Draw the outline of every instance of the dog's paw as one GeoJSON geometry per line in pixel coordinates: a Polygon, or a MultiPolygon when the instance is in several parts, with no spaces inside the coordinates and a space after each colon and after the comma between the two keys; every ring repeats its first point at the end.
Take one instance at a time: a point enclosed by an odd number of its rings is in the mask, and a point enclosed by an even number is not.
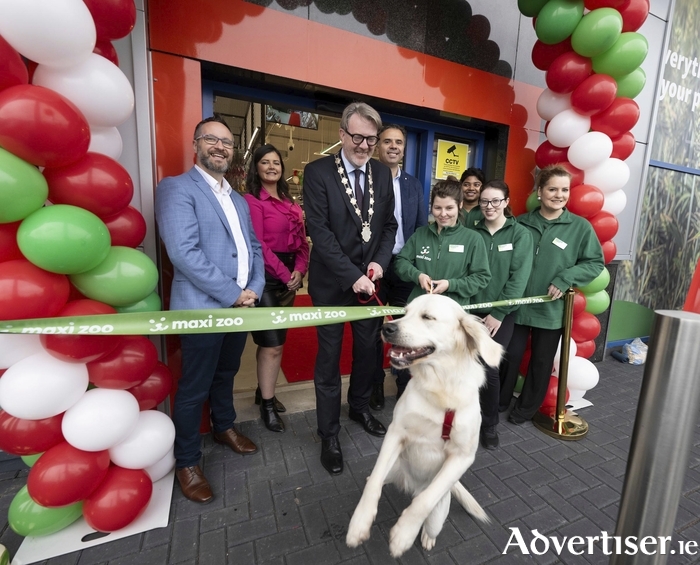
{"type": "Polygon", "coordinates": [[[400,519],[390,532],[390,552],[393,557],[397,558],[404,554],[413,544],[418,532],[415,529],[405,526],[400,519]]]}
{"type": "Polygon", "coordinates": [[[368,516],[362,513],[358,507],[353,515],[348,528],[348,532],[346,538],[346,543],[348,547],[353,548],[357,547],[365,541],[369,539],[370,535],[370,530],[375,517],[376,513],[368,516]]]}
{"type": "Polygon", "coordinates": [[[436,538],[433,538],[428,535],[424,527],[421,534],[421,544],[425,550],[429,551],[433,549],[436,543],[436,538]]]}

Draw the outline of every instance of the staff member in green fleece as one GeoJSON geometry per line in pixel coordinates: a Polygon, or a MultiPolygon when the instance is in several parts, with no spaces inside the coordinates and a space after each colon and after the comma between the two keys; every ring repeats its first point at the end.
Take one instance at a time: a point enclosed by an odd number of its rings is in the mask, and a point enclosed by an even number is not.
{"type": "MultiPolygon", "coordinates": [[[[483,186],[480,193],[479,204],[484,217],[475,227],[476,232],[482,237],[486,246],[491,274],[489,286],[477,292],[472,302],[480,303],[522,298],[531,272],[533,255],[532,237],[528,229],[518,224],[513,217],[509,205],[509,186],[502,180],[491,180],[483,186]]],[[[500,443],[497,431],[500,390],[499,368],[486,366],[487,386],[480,389],[480,397],[482,417],[480,440],[483,447],[487,449],[496,449],[500,443]]],[[[514,326],[514,316],[517,306],[504,306],[472,312],[481,316],[492,338],[506,349],[510,342],[514,326]]]]}
{"type": "Polygon", "coordinates": [[[468,230],[458,222],[462,199],[462,190],[458,182],[446,180],[437,182],[433,188],[431,196],[431,211],[436,221],[415,231],[395,259],[395,271],[402,280],[410,281],[417,285],[409,295],[409,302],[417,296],[431,291],[438,294],[444,294],[463,305],[469,305],[474,295],[488,284],[491,278],[485,246],[481,238],[472,230],[468,230]]]}
{"type": "Polygon", "coordinates": [[[563,167],[554,165],[540,171],[536,184],[540,206],[518,218],[518,222],[529,230],[533,238],[534,252],[532,271],[524,296],[549,294],[555,301],[521,306],[515,313],[515,326],[505,361],[501,367],[501,409],[505,411],[510,403],[520,363],[530,334],[532,353],[522,392],[508,418],[509,422],[518,425],[532,418],[544,400],[558,343],[562,333],[564,301],[558,300],[569,287],[586,285],[599,275],[604,267],[602,249],[593,229],[588,221],[569,212],[566,208],[570,191],[570,174],[563,167]]]}
{"type": "Polygon", "coordinates": [[[478,203],[480,191],[485,182],[485,176],[483,171],[478,168],[470,167],[463,172],[460,178],[461,187],[463,192],[463,204],[460,216],[460,221],[466,228],[473,228],[483,217],[482,211],[478,203]]]}

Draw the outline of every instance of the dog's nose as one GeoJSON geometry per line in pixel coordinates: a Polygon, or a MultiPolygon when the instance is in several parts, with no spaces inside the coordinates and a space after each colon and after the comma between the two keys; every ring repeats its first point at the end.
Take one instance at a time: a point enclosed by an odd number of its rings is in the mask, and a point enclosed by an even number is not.
{"type": "Polygon", "coordinates": [[[382,335],[386,338],[390,337],[393,334],[398,330],[398,327],[393,323],[387,323],[383,324],[381,329],[382,335]]]}

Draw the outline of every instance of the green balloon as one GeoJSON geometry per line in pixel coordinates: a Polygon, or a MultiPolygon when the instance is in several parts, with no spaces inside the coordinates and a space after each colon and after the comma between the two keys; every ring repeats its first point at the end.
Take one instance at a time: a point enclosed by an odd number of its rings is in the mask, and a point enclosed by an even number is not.
{"type": "Polygon", "coordinates": [[[588,296],[599,292],[602,290],[606,289],[609,284],[610,280],[610,274],[608,270],[604,267],[602,272],[591,282],[587,285],[582,287],[578,287],[580,291],[586,295],[586,299],[588,300],[588,296]]]}
{"type": "Polygon", "coordinates": [[[32,455],[27,455],[21,456],[22,461],[29,467],[32,467],[34,464],[43,453],[43,452],[32,455]]]}
{"type": "Polygon", "coordinates": [[[526,210],[529,212],[540,206],[540,202],[538,199],[537,191],[533,191],[528,197],[526,203],[526,210]]]}
{"type": "Polygon", "coordinates": [[[550,0],[539,11],[535,25],[536,34],[539,40],[546,44],[554,44],[563,41],[573,33],[583,16],[584,3],[583,0],[550,0]]]}
{"type": "Polygon", "coordinates": [[[17,233],[17,243],[24,256],[31,262],[42,269],[59,274],[72,274],[87,271],[99,265],[106,257],[110,249],[111,237],[107,227],[101,219],[85,209],[69,205],[54,205],[42,208],[29,215],[21,224],[17,233]]]}
{"type": "Polygon", "coordinates": [[[114,307],[120,313],[152,312],[162,311],[162,306],[161,299],[155,291],[145,298],[133,304],[114,307]]]}
{"type": "Polygon", "coordinates": [[[624,97],[633,99],[640,94],[645,85],[646,79],[646,75],[643,69],[640,67],[630,73],[616,79],[617,85],[617,97],[624,97]]]}
{"type": "Polygon", "coordinates": [[[43,206],[48,196],[48,186],[44,177],[37,168],[0,147],[0,223],[7,223],[22,220],[43,206]]]}
{"type": "Polygon", "coordinates": [[[518,0],[518,9],[524,16],[529,17],[536,17],[539,13],[542,8],[549,0],[518,0]]]}
{"type": "Polygon", "coordinates": [[[151,259],[141,252],[131,248],[119,246],[112,246],[109,251],[105,260],[94,268],[83,273],[70,275],[70,279],[74,286],[86,297],[114,306],[125,306],[133,304],[144,299],[155,290],[158,280],[158,271],[151,259]]]}
{"type": "Polygon", "coordinates": [[[586,294],[586,304],[585,311],[595,315],[605,312],[610,307],[610,297],[605,290],[602,290],[592,294],[586,294]]]}
{"type": "Polygon", "coordinates": [[[623,76],[631,73],[641,65],[645,58],[648,52],[648,42],[644,36],[635,32],[626,32],[621,34],[612,47],[603,53],[592,58],[592,64],[593,70],[597,73],[607,74],[616,79],[623,76]]]}
{"type": "Polygon", "coordinates": [[[519,374],[518,375],[514,389],[514,392],[519,393],[521,393],[525,378],[523,375],[519,374]]]}
{"type": "Polygon", "coordinates": [[[601,8],[594,10],[583,16],[572,35],[571,40],[573,50],[580,55],[586,57],[592,57],[600,54],[611,48],[620,36],[623,24],[622,17],[616,9],[610,8],[601,8]]]}
{"type": "Polygon", "coordinates": [[[44,507],[31,500],[26,484],[17,494],[11,502],[8,513],[8,521],[12,529],[21,536],[45,536],[61,530],[73,523],[82,516],[83,503],[80,502],[61,507],[53,508],[44,507]]]}

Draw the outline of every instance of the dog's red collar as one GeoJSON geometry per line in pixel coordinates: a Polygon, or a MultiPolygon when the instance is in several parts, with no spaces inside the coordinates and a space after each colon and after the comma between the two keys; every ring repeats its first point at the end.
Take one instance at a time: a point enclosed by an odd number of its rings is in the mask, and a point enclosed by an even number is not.
{"type": "Polygon", "coordinates": [[[450,438],[450,435],[452,427],[455,414],[455,410],[446,410],[443,423],[442,434],[442,439],[446,441],[450,438]]]}

